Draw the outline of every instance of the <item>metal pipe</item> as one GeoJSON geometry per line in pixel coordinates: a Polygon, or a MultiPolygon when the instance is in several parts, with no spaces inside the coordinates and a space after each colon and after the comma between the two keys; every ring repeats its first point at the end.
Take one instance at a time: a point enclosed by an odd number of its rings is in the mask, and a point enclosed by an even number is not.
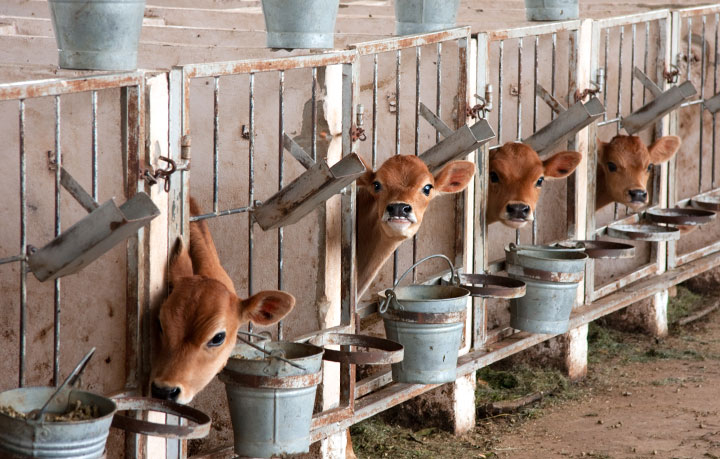
{"type": "MultiPolygon", "coordinates": [[[[61,144],[61,108],[60,95],[55,95],[55,155],[54,159],[55,167],[55,222],[54,234],[57,238],[61,233],[61,167],[62,163],[61,144]]],[[[60,327],[61,291],[60,278],[54,279],[54,335],[53,358],[53,385],[56,386],[59,382],[60,348],[60,327]]]]}
{"type": "MultiPolygon", "coordinates": [[[[557,49],[557,33],[552,33],[552,57],[551,80],[551,95],[556,98],[556,73],[557,63],[556,59],[557,49]]],[[[555,120],[556,113],[551,109],[551,120],[555,120]]]]}
{"type": "MultiPolygon", "coordinates": [[[[609,45],[610,31],[606,27],[605,32],[605,42],[604,65],[603,69],[609,69],[608,65],[609,45]]],[[[608,84],[604,84],[603,100],[606,110],[603,116],[603,121],[608,121],[608,112],[607,108],[608,104],[608,84]]],[[[600,125],[600,123],[597,124],[600,125]]]]}
{"type": "MultiPolygon", "coordinates": [[[[704,109],[704,105],[699,105],[699,145],[698,184],[698,194],[702,192],[702,175],[703,167],[704,131],[703,127],[704,109]]],[[[706,28],[706,16],[702,16],[702,37],[701,60],[701,72],[700,95],[700,100],[705,100],[705,82],[706,60],[706,42],[705,38],[706,28]]],[[[690,60],[688,60],[688,67],[689,69],[690,60]]]]}
{"type": "MultiPolygon", "coordinates": [[[[279,72],[279,115],[278,138],[279,145],[278,152],[278,190],[282,190],[284,179],[284,143],[283,139],[285,134],[284,125],[284,70],[279,72]]],[[[278,246],[277,255],[277,286],[278,290],[283,290],[283,245],[284,231],[283,227],[279,227],[277,231],[277,242],[278,246]]],[[[277,325],[278,340],[283,340],[283,322],[281,319],[277,325]]]]}
{"type": "Polygon", "coordinates": [[[516,120],[517,128],[517,141],[522,141],[522,93],[521,89],[522,85],[522,77],[523,69],[522,65],[523,43],[523,39],[519,37],[518,42],[518,62],[517,99],[517,122],[516,120]]]}
{"type": "MultiPolygon", "coordinates": [[[[396,78],[395,121],[395,132],[396,146],[395,153],[396,155],[400,154],[400,93],[401,71],[401,51],[399,48],[396,52],[396,78]]],[[[393,283],[397,282],[399,257],[398,250],[395,250],[393,257],[393,283]]]]}
{"type": "MultiPolygon", "coordinates": [[[[636,62],[636,25],[634,22],[631,26],[631,69],[635,70],[636,62]]],[[[630,77],[630,113],[632,113],[634,105],[634,98],[635,90],[634,92],[635,82],[635,78],[630,77]]]]}
{"type": "MultiPolygon", "coordinates": [[[[255,73],[249,73],[249,141],[248,164],[248,206],[255,208],[254,189],[254,162],[255,140],[255,123],[254,82],[255,73]]],[[[254,292],[253,287],[253,271],[254,235],[254,225],[251,211],[248,215],[248,297],[252,296],[254,292]]],[[[253,329],[252,322],[248,322],[248,329],[250,333],[253,329]]]]}
{"type": "Polygon", "coordinates": [[[312,131],[311,146],[311,156],[313,161],[317,161],[317,129],[318,125],[317,120],[317,67],[313,67],[311,72],[312,76],[312,86],[311,93],[312,91],[311,100],[312,131]]]}
{"type": "MultiPolygon", "coordinates": [[[[648,67],[649,45],[650,25],[650,21],[646,21],[645,26],[644,59],[643,70],[646,75],[648,74],[647,67],[648,67]]],[[[647,91],[643,85],[642,100],[642,104],[645,105],[646,101],[646,97],[647,91]]]]}
{"type": "MultiPolygon", "coordinates": [[[[717,94],[718,90],[718,47],[720,35],[720,14],[715,13],[715,30],[714,47],[715,53],[713,77],[713,94],[717,94]]],[[[716,113],[712,113],[712,155],[711,178],[711,188],[714,189],[716,188],[716,142],[717,129],[716,120],[716,113]]]]}
{"type": "MultiPolygon", "coordinates": [[[[420,120],[420,101],[421,79],[421,62],[422,48],[418,46],[415,48],[416,54],[416,63],[415,67],[416,79],[415,106],[415,127],[414,150],[415,157],[419,155],[420,120]]],[[[413,265],[417,260],[417,235],[414,234],[412,244],[412,257],[413,265]]],[[[413,267],[412,279],[415,284],[417,281],[417,270],[413,267]]]]}
{"type": "Polygon", "coordinates": [[[98,136],[97,113],[97,91],[91,91],[92,130],[91,134],[92,138],[92,156],[91,160],[92,176],[92,197],[96,202],[98,199],[98,136]]]}
{"type": "Polygon", "coordinates": [[[371,154],[373,171],[377,169],[377,151],[378,131],[377,127],[378,105],[378,54],[373,54],[373,85],[372,89],[373,93],[372,95],[373,99],[372,121],[373,125],[372,138],[372,149],[371,154]]]}
{"type": "MultiPolygon", "coordinates": [[[[442,119],[441,91],[442,73],[442,42],[437,42],[437,53],[436,76],[436,114],[439,119],[442,119]]],[[[436,130],[435,135],[436,143],[440,142],[441,139],[440,132],[436,130]]]]}
{"type": "Polygon", "coordinates": [[[219,128],[219,77],[215,75],[213,88],[214,102],[213,135],[213,212],[218,214],[219,208],[219,139],[220,135],[219,128]]]}
{"type": "Polygon", "coordinates": [[[23,258],[20,261],[20,299],[19,342],[19,365],[18,386],[23,387],[25,383],[26,353],[27,296],[27,263],[25,259],[27,248],[27,188],[26,178],[27,174],[26,167],[25,134],[25,103],[24,99],[19,99],[19,166],[20,196],[20,254],[23,258]]]}
{"type": "Polygon", "coordinates": [[[498,145],[502,146],[502,138],[503,116],[503,95],[504,91],[503,80],[503,67],[504,41],[500,39],[499,44],[499,54],[498,99],[498,112],[497,135],[498,145]]]}

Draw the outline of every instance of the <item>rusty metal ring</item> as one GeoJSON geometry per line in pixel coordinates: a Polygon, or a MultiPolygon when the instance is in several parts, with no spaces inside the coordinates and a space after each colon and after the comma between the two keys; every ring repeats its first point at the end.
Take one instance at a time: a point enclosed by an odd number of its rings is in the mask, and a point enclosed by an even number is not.
{"type": "Polygon", "coordinates": [[[466,310],[441,313],[430,313],[406,311],[404,310],[389,309],[386,313],[382,314],[382,318],[395,321],[423,324],[448,324],[464,322],[466,317],[466,310]]]}
{"type": "Polygon", "coordinates": [[[584,276],[584,271],[574,272],[556,272],[530,268],[512,264],[507,264],[506,269],[509,275],[520,276],[540,281],[560,283],[577,283],[582,281],[584,276]]]}
{"type": "Polygon", "coordinates": [[[322,371],[314,373],[279,377],[277,376],[267,376],[237,373],[238,372],[225,369],[219,374],[218,378],[224,383],[229,383],[256,388],[274,388],[278,389],[293,388],[302,388],[316,386],[322,382],[322,371]]]}
{"type": "Polygon", "coordinates": [[[325,340],[323,346],[332,345],[343,345],[365,347],[378,350],[368,351],[341,351],[325,348],[323,359],[329,361],[352,364],[364,364],[368,365],[379,364],[387,364],[396,363],[402,361],[404,356],[404,346],[396,342],[381,338],[364,335],[332,333],[325,336],[325,340]]]}
{"type": "Polygon", "coordinates": [[[191,425],[171,425],[155,423],[117,414],[113,417],[112,426],[129,432],[175,439],[187,439],[204,438],[209,434],[211,423],[211,418],[201,411],[191,407],[164,400],[139,397],[120,397],[111,399],[117,404],[117,411],[156,411],[181,417],[186,419],[192,423],[191,425]]]}
{"type": "Polygon", "coordinates": [[[574,240],[562,242],[554,244],[559,247],[566,247],[572,244],[569,248],[573,248],[578,244],[582,244],[584,248],[584,252],[592,259],[619,258],[631,258],[635,256],[635,247],[632,245],[618,242],[595,240],[574,240]]]}
{"type": "Polygon", "coordinates": [[[663,223],[675,225],[699,225],[711,222],[715,217],[715,212],[708,210],[689,208],[672,208],[668,209],[651,209],[645,212],[645,218],[650,221],[657,223],[663,223]]]}
{"type": "Polygon", "coordinates": [[[510,299],[524,296],[526,292],[526,287],[525,283],[519,280],[503,276],[484,274],[467,274],[459,273],[460,286],[470,291],[471,296],[478,297],[486,297],[510,299]]]}

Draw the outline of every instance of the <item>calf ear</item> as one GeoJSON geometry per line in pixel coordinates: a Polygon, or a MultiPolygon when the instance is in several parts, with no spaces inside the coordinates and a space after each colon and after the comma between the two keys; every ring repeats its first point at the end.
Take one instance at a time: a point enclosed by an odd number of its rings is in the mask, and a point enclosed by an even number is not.
{"type": "Polygon", "coordinates": [[[597,155],[598,159],[602,160],[602,159],[605,155],[606,149],[608,145],[608,143],[602,141],[598,138],[597,140],[596,138],[597,144],[597,155]]]}
{"type": "Polygon", "coordinates": [[[663,163],[669,160],[678,150],[681,144],[681,139],[677,136],[663,136],[651,145],[649,149],[650,157],[652,164],[658,164],[663,163]]]}
{"type": "Polygon", "coordinates": [[[560,152],[543,161],[544,173],[545,177],[558,178],[562,178],[566,177],[572,173],[580,162],[582,158],[580,153],[573,151],[563,151],[565,152],[560,152]]]}
{"type": "Polygon", "coordinates": [[[269,325],[275,323],[283,318],[291,311],[295,304],[295,298],[291,295],[285,292],[279,291],[262,291],[245,300],[239,300],[239,311],[242,322],[249,321],[259,325],[269,325]]]}
{"type": "Polygon", "coordinates": [[[375,174],[362,157],[359,157],[361,161],[365,167],[367,171],[363,175],[359,177],[356,181],[357,186],[362,187],[369,187],[374,180],[375,174]]]}
{"type": "Polygon", "coordinates": [[[456,193],[464,190],[473,178],[475,171],[475,164],[469,161],[452,161],[439,171],[434,178],[435,182],[435,188],[438,192],[445,193],[456,193]]]}
{"type": "Polygon", "coordinates": [[[182,277],[193,277],[193,271],[192,264],[187,246],[183,243],[182,239],[178,237],[176,240],[170,259],[169,268],[170,284],[175,287],[182,277]]]}

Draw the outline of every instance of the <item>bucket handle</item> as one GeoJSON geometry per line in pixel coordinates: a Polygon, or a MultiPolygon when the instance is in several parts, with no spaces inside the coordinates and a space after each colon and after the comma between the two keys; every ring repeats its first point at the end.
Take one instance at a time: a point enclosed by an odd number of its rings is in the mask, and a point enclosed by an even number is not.
{"type": "Polygon", "coordinates": [[[386,312],[392,299],[394,299],[397,303],[397,299],[394,290],[405,277],[408,274],[416,267],[422,263],[432,258],[442,258],[450,265],[451,275],[450,281],[452,285],[459,286],[459,280],[452,262],[448,257],[442,254],[433,254],[420,259],[404,272],[397,280],[394,284],[392,289],[387,289],[385,292],[387,298],[379,303],[379,312],[384,313],[386,312]]]}
{"type": "MultiPolygon", "coordinates": [[[[284,353],[281,351],[269,351],[261,347],[242,337],[238,336],[237,339],[259,351],[267,355],[272,359],[272,358],[280,360],[288,364],[301,370],[306,371],[306,368],[284,357],[284,353]]],[[[238,335],[241,334],[246,334],[252,336],[261,338],[264,340],[269,340],[269,337],[248,332],[244,332],[238,331],[238,335]]]]}

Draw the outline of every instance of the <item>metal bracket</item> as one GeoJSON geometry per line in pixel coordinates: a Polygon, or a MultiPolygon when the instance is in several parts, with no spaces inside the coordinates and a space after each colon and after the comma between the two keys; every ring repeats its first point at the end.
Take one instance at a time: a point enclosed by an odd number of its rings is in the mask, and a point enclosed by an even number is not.
{"type": "Polygon", "coordinates": [[[632,135],[649,125],[654,123],[668,113],[677,108],[687,99],[698,93],[690,81],[685,81],[681,85],[672,87],[665,91],[663,91],[639,69],[635,66],[634,73],[635,77],[639,79],[644,86],[654,94],[655,98],[631,114],[621,119],[621,124],[628,134],[632,135]]]}
{"type": "Polygon", "coordinates": [[[485,143],[494,138],[495,134],[487,120],[481,119],[471,126],[465,125],[454,131],[450,128],[421,102],[420,107],[420,114],[445,138],[419,156],[426,164],[432,174],[448,162],[465,156],[485,143]]]}
{"type": "MultiPolygon", "coordinates": [[[[170,176],[178,170],[185,169],[188,167],[180,168],[178,167],[175,161],[170,158],[163,156],[159,156],[159,159],[168,163],[167,169],[158,169],[153,172],[149,169],[145,169],[142,174],[143,177],[147,183],[151,186],[157,183],[159,179],[164,179],[164,191],[169,193],[170,185],[170,176]]],[[[183,146],[182,154],[185,154],[185,147],[183,146]]],[[[188,147],[188,151],[187,155],[189,160],[189,144],[188,147]]]]}
{"type": "Polygon", "coordinates": [[[587,102],[578,101],[567,109],[538,83],[536,90],[537,96],[543,99],[558,116],[531,136],[522,141],[541,155],[547,152],[564,139],[575,134],[596,120],[605,112],[605,108],[597,98],[593,97],[587,102]]]}

